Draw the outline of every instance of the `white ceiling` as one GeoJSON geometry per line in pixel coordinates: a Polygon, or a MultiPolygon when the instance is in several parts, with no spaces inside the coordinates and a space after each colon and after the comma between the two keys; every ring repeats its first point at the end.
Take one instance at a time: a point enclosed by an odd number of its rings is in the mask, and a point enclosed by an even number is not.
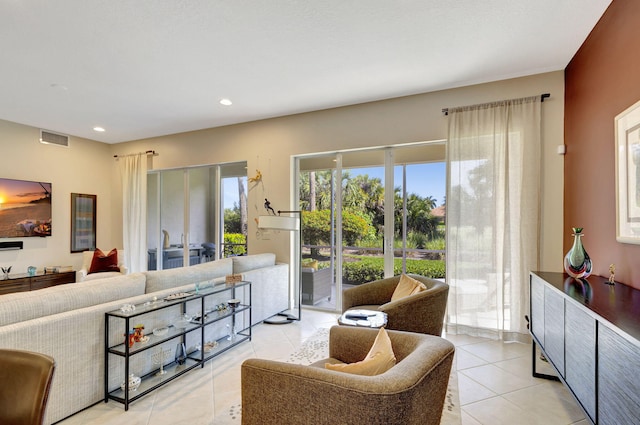
{"type": "Polygon", "coordinates": [[[110,143],[114,143],[432,91],[564,69],[612,0],[236,0],[1,0],[0,15],[0,118],[57,132],[110,143]],[[231,98],[233,106],[219,105],[221,98],[231,98]],[[97,134],[92,127],[103,126],[107,132],[97,134]]]}

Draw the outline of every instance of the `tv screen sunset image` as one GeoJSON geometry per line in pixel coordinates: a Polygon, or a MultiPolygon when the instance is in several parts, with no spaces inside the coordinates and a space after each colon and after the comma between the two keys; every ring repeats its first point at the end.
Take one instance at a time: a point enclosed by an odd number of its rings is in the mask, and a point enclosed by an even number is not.
{"type": "Polygon", "coordinates": [[[51,183],[6,179],[0,179],[0,238],[7,238],[41,236],[51,236],[51,219],[52,215],[51,200],[51,193],[52,187],[51,183]]]}

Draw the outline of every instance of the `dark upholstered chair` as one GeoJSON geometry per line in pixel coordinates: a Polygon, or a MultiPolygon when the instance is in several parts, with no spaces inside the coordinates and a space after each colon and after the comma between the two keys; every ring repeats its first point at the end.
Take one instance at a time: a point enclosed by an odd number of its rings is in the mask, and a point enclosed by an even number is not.
{"type": "Polygon", "coordinates": [[[4,425],[42,425],[55,365],[53,358],[42,354],[27,351],[0,349],[0,423],[4,425]]]}
{"type": "Polygon", "coordinates": [[[202,255],[203,260],[206,262],[215,260],[215,253],[216,245],[210,242],[206,242],[201,244],[202,248],[203,248],[202,255]]]}
{"type": "Polygon", "coordinates": [[[445,399],[454,352],[454,346],[443,338],[411,332],[388,331],[397,362],[395,366],[383,373],[375,376],[363,376],[325,369],[325,363],[353,363],[364,359],[378,334],[378,329],[339,326],[335,326],[330,329],[329,358],[315,363],[309,366],[257,359],[247,359],[241,366],[242,406],[242,425],[280,425],[285,424],[308,425],[360,425],[439,425],[445,399]]]}
{"type": "Polygon", "coordinates": [[[343,290],[343,312],[352,309],[360,309],[377,310],[387,313],[388,318],[387,329],[391,329],[423,333],[440,336],[442,331],[449,287],[446,283],[419,275],[409,274],[409,276],[425,284],[427,288],[425,291],[391,302],[391,298],[400,279],[400,275],[370,282],[343,290]]]}

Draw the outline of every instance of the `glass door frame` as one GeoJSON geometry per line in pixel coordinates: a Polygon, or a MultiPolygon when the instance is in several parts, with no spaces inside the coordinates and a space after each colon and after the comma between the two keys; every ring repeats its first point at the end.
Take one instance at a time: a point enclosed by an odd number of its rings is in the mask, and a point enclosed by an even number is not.
{"type": "MultiPolygon", "coordinates": [[[[208,200],[213,204],[206,207],[213,214],[206,219],[213,220],[212,232],[218,248],[224,245],[223,237],[224,233],[224,205],[221,181],[222,177],[221,168],[228,164],[224,163],[165,169],[147,171],[147,178],[153,175],[157,176],[156,186],[154,196],[156,204],[154,220],[156,224],[153,228],[148,225],[148,239],[152,231],[157,242],[155,261],[155,270],[163,270],[163,249],[162,216],[164,173],[170,172],[183,171],[183,190],[182,197],[183,215],[182,232],[183,236],[182,245],[182,265],[190,265],[191,240],[190,227],[192,206],[190,204],[190,170],[205,168],[209,170],[209,193],[208,200]]],[[[215,252],[215,260],[220,259],[222,254],[221,249],[217,248],[215,252]]],[[[239,160],[238,165],[244,162],[239,160]]],[[[150,216],[148,211],[147,220],[150,216]]]]}
{"type": "MultiPolygon", "coordinates": [[[[384,157],[384,183],[385,190],[384,201],[385,205],[395,205],[395,167],[402,166],[402,205],[403,265],[402,270],[406,270],[407,204],[406,160],[395,163],[397,157],[396,152],[404,147],[416,147],[439,144],[444,145],[446,141],[440,140],[435,141],[403,144],[386,147],[372,148],[325,153],[299,155],[294,157],[292,179],[292,204],[296,209],[300,210],[300,159],[335,155],[334,162],[333,189],[331,211],[332,228],[331,259],[335,274],[335,306],[333,311],[340,312],[342,303],[343,269],[342,232],[337,230],[342,228],[342,179],[344,170],[343,165],[343,154],[357,153],[359,151],[383,151],[384,157]]],[[[394,276],[394,241],[395,237],[394,214],[395,208],[385,208],[384,215],[384,237],[383,244],[384,278],[394,276]]],[[[296,252],[292,249],[292,258],[301,258],[302,252],[296,252]]],[[[327,310],[327,308],[314,307],[313,305],[305,305],[305,308],[327,310]]],[[[366,166],[381,166],[381,164],[367,164],[366,166]]],[[[445,158],[438,158],[438,162],[444,162],[445,158]]]]}

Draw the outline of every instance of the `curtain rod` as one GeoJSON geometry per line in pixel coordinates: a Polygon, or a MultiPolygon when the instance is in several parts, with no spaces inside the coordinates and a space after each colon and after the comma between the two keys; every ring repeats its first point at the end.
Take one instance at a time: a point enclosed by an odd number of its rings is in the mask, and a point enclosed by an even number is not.
{"type": "MultiPolygon", "coordinates": [[[[540,99],[541,97],[541,102],[544,102],[545,98],[549,98],[550,97],[550,93],[543,93],[545,94],[541,94],[540,99]]],[[[444,115],[448,115],[448,108],[444,108],[443,107],[442,112],[444,115]]]]}
{"type": "Polygon", "coordinates": [[[152,155],[154,156],[158,154],[153,150],[146,150],[148,151],[136,153],[124,155],[114,155],[113,157],[115,158],[124,157],[128,156],[141,154],[152,155]]]}

